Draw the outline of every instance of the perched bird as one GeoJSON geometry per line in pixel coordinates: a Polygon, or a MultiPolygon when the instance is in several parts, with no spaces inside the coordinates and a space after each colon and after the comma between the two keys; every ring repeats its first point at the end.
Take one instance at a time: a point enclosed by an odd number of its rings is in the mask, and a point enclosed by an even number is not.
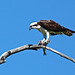
{"type": "Polygon", "coordinates": [[[43,43],[48,43],[49,41],[49,35],[53,35],[52,36],[60,34],[64,34],[68,36],[72,36],[73,34],[74,32],[75,34],[75,31],[69,29],[62,26],[56,22],[52,20],[39,20],[41,21],[31,23],[29,26],[29,30],[34,29],[36,29],[42,33],[44,37],[44,39],[40,41],[43,45],[43,43]],[[47,35],[47,39],[46,37],[47,35]]]}

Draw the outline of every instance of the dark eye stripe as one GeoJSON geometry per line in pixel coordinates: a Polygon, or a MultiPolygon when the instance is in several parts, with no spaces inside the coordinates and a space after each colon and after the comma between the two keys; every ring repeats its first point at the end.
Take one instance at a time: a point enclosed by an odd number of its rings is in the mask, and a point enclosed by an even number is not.
{"type": "Polygon", "coordinates": [[[31,25],[30,27],[32,27],[31,25]]]}
{"type": "Polygon", "coordinates": [[[37,26],[37,24],[36,24],[32,26],[37,26]]]}

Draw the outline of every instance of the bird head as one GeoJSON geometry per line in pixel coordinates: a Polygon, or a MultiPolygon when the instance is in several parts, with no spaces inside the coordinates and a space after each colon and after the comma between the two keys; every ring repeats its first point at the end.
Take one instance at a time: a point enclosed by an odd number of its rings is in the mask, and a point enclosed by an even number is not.
{"type": "Polygon", "coordinates": [[[36,23],[38,22],[34,22],[29,25],[29,30],[33,29],[37,29],[41,27],[36,23]]]}

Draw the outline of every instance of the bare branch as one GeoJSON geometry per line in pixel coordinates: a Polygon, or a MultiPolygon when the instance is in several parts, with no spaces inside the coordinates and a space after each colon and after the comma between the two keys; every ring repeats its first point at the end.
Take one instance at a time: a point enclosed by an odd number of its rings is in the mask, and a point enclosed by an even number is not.
{"type": "Polygon", "coordinates": [[[6,60],[5,59],[9,56],[13,54],[17,53],[24,50],[37,50],[41,48],[44,48],[57,54],[71,61],[75,63],[75,60],[59,52],[53,49],[46,46],[40,45],[26,45],[19,47],[8,51],[2,54],[0,58],[0,64],[4,63],[6,60]]]}

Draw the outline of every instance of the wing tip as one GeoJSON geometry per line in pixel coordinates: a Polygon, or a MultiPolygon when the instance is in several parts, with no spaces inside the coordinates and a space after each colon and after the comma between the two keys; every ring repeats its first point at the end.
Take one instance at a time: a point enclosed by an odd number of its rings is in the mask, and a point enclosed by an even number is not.
{"type": "Polygon", "coordinates": [[[68,30],[63,33],[68,36],[73,36],[73,33],[75,33],[75,31],[69,30],[68,30]]]}

